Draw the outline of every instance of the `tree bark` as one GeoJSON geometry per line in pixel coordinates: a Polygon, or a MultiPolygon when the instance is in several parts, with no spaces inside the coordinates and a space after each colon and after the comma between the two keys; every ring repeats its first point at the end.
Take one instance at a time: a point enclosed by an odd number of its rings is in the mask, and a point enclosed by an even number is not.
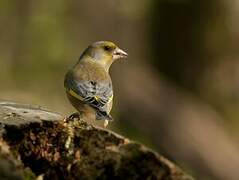
{"type": "Polygon", "coordinates": [[[151,179],[190,180],[192,178],[171,162],[162,156],[140,144],[129,140],[111,131],[94,126],[83,121],[72,121],[66,122],[64,117],[58,113],[52,112],[37,106],[27,105],[8,102],[0,102],[0,132],[1,136],[0,145],[0,177],[5,177],[5,179],[95,179],[151,179]]]}

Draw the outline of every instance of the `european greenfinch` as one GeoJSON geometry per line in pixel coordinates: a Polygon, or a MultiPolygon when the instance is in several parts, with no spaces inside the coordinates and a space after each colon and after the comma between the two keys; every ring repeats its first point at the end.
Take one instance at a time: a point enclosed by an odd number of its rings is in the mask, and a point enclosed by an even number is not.
{"type": "Polygon", "coordinates": [[[113,88],[111,78],[109,74],[109,69],[111,65],[115,60],[128,57],[127,53],[122,50],[113,43],[108,41],[100,41],[92,44],[84,51],[77,62],[66,74],[64,84],[66,91],[67,96],[72,105],[76,108],[78,112],[71,115],[70,118],[74,118],[76,116],[80,118],[101,120],[105,120],[105,127],[108,123],[108,121],[114,120],[110,114],[113,102],[113,88]]]}

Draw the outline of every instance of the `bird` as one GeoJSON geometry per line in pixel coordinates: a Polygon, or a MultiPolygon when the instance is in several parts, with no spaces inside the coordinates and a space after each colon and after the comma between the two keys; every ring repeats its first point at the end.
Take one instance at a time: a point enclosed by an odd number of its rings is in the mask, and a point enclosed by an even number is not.
{"type": "Polygon", "coordinates": [[[68,99],[73,106],[77,111],[77,112],[69,116],[69,119],[73,119],[77,117],[79,119],[104,120],[104,126],[106,127],[109,121],[112,121],[113,119],[110,113],[113,103],[113,87],[111,78],[109,72],[112,63],[119,59],[123,59],[127,58],[128,54],[112,42],[108,41],[99,41],[91,44],[85,49],[76,63],[73,67],[69,69],[65,76],[64,85],[68,99]]]}

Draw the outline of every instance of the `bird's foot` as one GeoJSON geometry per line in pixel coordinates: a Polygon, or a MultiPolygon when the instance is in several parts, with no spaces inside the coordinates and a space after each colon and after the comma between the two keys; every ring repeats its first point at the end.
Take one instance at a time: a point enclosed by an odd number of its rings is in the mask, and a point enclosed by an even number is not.
{"type": "Polygon", "coordinates": [[[64,122],[68,123],[71,122],[77,121],[81,120],[81,116],[79,112],[76,112],[74,113],[69,116],[65,118],[64,122]]]}
{"type": "Polygon", "coordinates": [[[74,119],[80,120],[80,113],[78,112],[76,112],[72,114],[67,118],[70,120],[76,120],[74,119]]]}

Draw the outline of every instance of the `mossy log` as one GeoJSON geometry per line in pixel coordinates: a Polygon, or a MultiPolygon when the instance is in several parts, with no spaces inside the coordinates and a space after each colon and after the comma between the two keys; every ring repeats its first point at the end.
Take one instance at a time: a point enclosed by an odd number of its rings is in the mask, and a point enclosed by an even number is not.
{"type": "Polygon", "coordinates": [[[97,127],[82,121],[72,122],[66,122],[64,116],[37,106],[26,105],[9,102],[0,102],[0,132],[1,136],[0,143],[0,177],[6,179],[84,179],[88,180],[95,179],[143,179],[188,180],[193,179],[171,162],[162,156],[140,144],[129,140],[108,130],[97,127]]]}

